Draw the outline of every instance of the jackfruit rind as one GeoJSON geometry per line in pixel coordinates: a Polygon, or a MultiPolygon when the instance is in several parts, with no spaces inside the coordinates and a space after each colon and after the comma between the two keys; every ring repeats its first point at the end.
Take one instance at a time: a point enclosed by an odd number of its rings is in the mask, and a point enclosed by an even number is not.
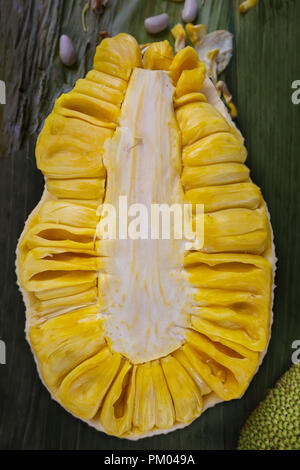
{"type": "Polygon", "coordinates": [[[243,427],[239,437],[238,446],[238,450],[300,450],[300,364],[294,364],[290,368],[277,382],[274,387],[268,393],[266,397],[251,414],[243,427]]]}
{"type": "Polygon", "coordinates": [[[137,41],[126,33],[103,41],[97,49],[93,70],[77,82],[73,90],[58,99],[38,139],[36,154],[38,166],[45,175],[46,185],[42,199],[27,221],[17,249],[17,275],[26,306],[26,332],[42,379],[53,397],[73,414],[98,429],[112,435],[133,439],[166,432],[186,426],[206,409],[223,400],[238,398],[245,392],[266,351],[270,333],[275,257],[269,215],[259,188],[252,183],[245,162],[247,154],[242,137],[230,118],[196,53],[191,47],[183,48],[174,58],[169,42],[155,43],[147,49],[143,59],[137,41]],[[168,204],[190,202],[193,208],[192,225],[196,223],[196,203],[205,203],[204,246],[196,251],[185,251],[184,240],[106,240],[102,238],[101,203],[108,202],[115,206],[120,195],[127,195],[131,202],[168,204]]]}

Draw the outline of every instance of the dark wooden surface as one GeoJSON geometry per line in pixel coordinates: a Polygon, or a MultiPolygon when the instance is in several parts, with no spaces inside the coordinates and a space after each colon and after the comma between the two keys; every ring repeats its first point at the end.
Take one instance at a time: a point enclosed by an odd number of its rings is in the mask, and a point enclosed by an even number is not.
{"type": "MultiPolygon", "coordinates": [[[[15,268],[15,248],[25,220],[40,198],[44,180],[35,167],[34,149],[37,135],[57,96],[73,86],[74,82],[91,67],[99,30],[107,30],[113,34],[122,31],[133,33],[141,43],[153,40],[144,32],[143,23],[144,17],[163,11],[168,11],[173,25],[180,17],[181,4],[158,0],[110,0],[110,6],[102,16],[87,12],[87,33],[82,32],[81,12],[86,0],[0,0],[0,79],[5,80],[7,88],[7,105],[0,107],[2,126],[0,169],[0,340],[5,341],[7,350],[7,365],[0,365],[0,449],[235,449],[240,428],[251,411],[265,395],[267,390],[290,364],[293,340],[300,339],[299,196],[300,107],[291,103],[291,82],[300,78],[299,34],[300,0],[260,0],[259,5],[242,18],[238,12],[238,0],[207,0],[197,22],[207,23],[211,31],[217,28],[228,28],[235,34],[236,39],[234,58],[225,76],[239,110],[238,124],[244,134],[249,152],[248,164],[254,181],[261,186],[270,210],[278,259],[277,285],[274,312],[274,322],[269,350],[261,368],[242,399],[219,405],[205,413],[189,427],[173,433],[135,442],[122,441],[97,432],[70,415],[51,399],[39,379],[32,356],[24,336],[24,306],[16,285],[15,268]],[[68,33],[73,39],[78,52],[78,63],[69,70],[62,66],[58,57],[58,40],[61,33],[68,33]]],[[[163,33],[158,38],[168,38],[170,33],[163,33]]]]}

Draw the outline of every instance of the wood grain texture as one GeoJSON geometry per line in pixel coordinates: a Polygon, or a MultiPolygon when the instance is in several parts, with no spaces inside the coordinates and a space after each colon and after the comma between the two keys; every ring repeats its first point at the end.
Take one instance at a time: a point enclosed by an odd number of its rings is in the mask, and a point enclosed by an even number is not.
{"type": "MultiPolygon", "coordinates": [[[[145,17],[164,11],[169,13],[172,25],[179,21],[182,5],[162,0],[110,0],[110,5],[103,15],[95,15],[89,10],[86,16],[88,31],[84,34],[81,24],[81,12],[86,0],[0,0],[0,79],[5,80],[7,88],[7,105],[1,107],[3,128],[0,164],[0,337],[7,345],[7,365],[0,365],[0,449],[149,449],[235,449],[239,431],[247,416],[290,363],[293,340],[300,339],[299,254],[299,190],[300,108],[291,103],[291,82],[300,78],[300,59],[297,49],[300,43],[300,0],[261,0],[258,6],[242,18],[238,12],[238,0],[207,0],[198,17],[198,22],[206,23],[211,31],[220,28],[230,29],[235,35],[235,56],[225,76],[239,110],[238,124],[246,140],[249,153],[248,161],[253,179],[262,189],[270,210],[278,259],[277,286],[274,313],[274,322],[269,351],[243,399],[221,404],[206,412],[190,426],[180,431],[135,442],[123,441],[97,432],[73,417],[52,400],[38,377],[32,356],[24,336],[24,306],[16,285],[15,268],[15,248],[25,220],[40,198],[44,181],[35,164],[34,149],[37,135],[57,96],[72,87],[78,77],[82,76],[92,65],[99,30],[108,30],[112,35],[122,31],[134,34],[141,43],[155,40],[144,31],[143,22],[145,17]],[[71,35],[78,53],[78,63],[68,69],[61,64],[58,55],[58,40],[61,33],[71,35]]],[[[154,38],[171,38],[168,31],[154,38]]]]}

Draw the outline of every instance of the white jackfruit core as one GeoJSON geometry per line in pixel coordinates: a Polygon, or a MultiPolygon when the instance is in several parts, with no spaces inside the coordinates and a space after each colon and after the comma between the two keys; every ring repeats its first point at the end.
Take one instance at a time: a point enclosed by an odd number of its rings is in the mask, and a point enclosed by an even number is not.
{"type": "MultiPolygon", "coordinates": [[[[187,326],[187,316],[192,300],[192,290],[183,268],[185,241],[174,239],[172,227],[170,240],[133,240],[129,238],[125,240],[101,240],[101,222],[97,231],[100,242],[100,250],[105,257],[103,261],[103,272],[99,272],[99,286],[100,312],[106,319],[105,324],[106,336],[113,350],[122,354],[134,363],[146,362],[166,355],[178,348],[185,338],[178,335],[176,326],[187,326]]],[[[107,188],[104,202],[118,208],[120,196],[126,196],[128,204],[141,203],[151,212],[151,204],[183,204],[184,196],[180,180],[181,162],[180,136],[173,108],[173,88],[166,72],[135,69],[132,75],[121,112],[120,123],[112,139],[107,145],[104,163],[107,169],[107,188]]],[[[133,220],[129,216],[128,223],[133,220]]]]}

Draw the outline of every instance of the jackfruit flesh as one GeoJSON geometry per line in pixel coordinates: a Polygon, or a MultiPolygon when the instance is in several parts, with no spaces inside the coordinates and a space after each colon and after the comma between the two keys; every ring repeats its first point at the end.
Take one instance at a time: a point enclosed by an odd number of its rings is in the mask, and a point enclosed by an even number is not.
{"type": "Polygon", "coordinates": [[[27,221],[17,249],[17,274],[26,305],[27,335],[41,375],[52,396],[73,414],[108,434],[134,439],[160,432],[166,432],[188,424],[217,402],[241,397],[251,381],[269,341],[274,259],[271,230],[267,210],[259,188],[251,180],[245,162],[247,154],[242,137],[230,119],[193,48],[187,46],[174,56],[168,41],[152,44],[147,48],[143,58],[136,40],[126,33],[102,41],[96,52],[94,69],[76,83],[74,89],[58,99],[38,139],[36,151],[37,165],[45,176],[46,184],[42,199],[27,221]],[[106,237],[106,220],[102,212],[104,202],[117,209],[121,195],[128,205],[138,204],[151,211],[152,204],[178,205],[191,203],[190,222],[194,227],[198,220],[197,204],[204,204],[204,243],[188,250],[185,237],[174,237],[171,225],[170,238],[149,237],[150,227],[146,227],[146,237],[106,237]]]}

